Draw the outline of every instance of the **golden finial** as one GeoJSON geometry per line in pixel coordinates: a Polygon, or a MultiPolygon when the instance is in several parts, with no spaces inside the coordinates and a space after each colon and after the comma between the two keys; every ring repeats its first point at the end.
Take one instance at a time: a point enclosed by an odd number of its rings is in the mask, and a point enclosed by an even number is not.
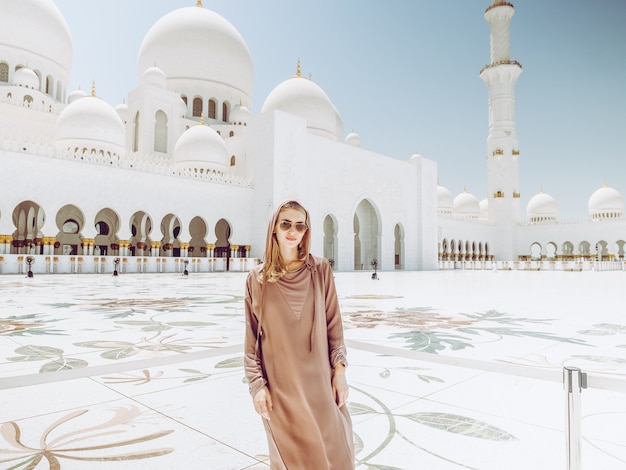
{"type": "Polygon", "coordinates": [[[298,59],[297,66],[297,71],[296,75],[297,77],[301,77],[301,63],[300,59],[298,59]]]}
{"type": "Polygon", "coordinates": [[[202,2],[202,0],[197,0],[197,2],[196,6],[201,8],[203,7],[202,2]]]}
{"type": "Polygon", "coordinates": [[[96,97],[96,90],[95,81],[92,81],[92,88],[91,95],[92,97],[96,97]]]}
{"type": "Polygon", "coordinates": [[[200,125],[204,125],[205,123],[204,119],[204,115],[205,114],[201,113],[200,125]]]}
{"type": "Polygon", "coordinates": [[[605,179],[603,187],[606,188],[608,187],[607,184],[606,180],[605,179]]]}

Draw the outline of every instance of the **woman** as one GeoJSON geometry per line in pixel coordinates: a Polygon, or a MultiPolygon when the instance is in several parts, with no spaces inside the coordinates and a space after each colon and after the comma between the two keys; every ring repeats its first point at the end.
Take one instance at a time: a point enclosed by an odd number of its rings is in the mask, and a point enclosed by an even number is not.
{"type": "Polygon", "coordinates": [[[351,421],[346,404],[348,389],[345,373],[347,363],[341,318],[331,267],[326,259],[309,255],[310,237],[310,219],[307,211],[296,201],[288,201],[278,207],[269,223],[263,264],[252,269],[247,278],[245,304],[246,312],[245,369],[255,409],[262,416],[268,440],[271,469],[309,470],[349,470],[354,468],[354,451],[351,421]]]}

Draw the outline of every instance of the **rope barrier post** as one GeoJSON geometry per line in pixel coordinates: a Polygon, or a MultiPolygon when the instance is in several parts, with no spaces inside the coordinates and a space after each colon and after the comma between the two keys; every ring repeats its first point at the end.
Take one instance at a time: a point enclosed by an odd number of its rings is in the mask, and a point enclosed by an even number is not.
{"type": "Polygon", "coordinates": [[[587,387],[587,373],[582,373],[580,368],[566,366],[563,370],[563,379],[567,402],[566,425],[566,434],[567,470],[582,470],[580,450],[581,440],[582,435],[581,430],[581,395],[582,389],[587,387]]]}

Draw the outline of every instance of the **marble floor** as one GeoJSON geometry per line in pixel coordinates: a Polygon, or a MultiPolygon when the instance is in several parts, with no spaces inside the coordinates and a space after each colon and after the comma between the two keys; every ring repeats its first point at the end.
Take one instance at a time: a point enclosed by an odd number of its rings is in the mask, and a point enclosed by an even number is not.
{"type": "MultiPolygon", "coordinates": [[[[543,470],[566,469],[566,397],[562,381],[563,366],[575,366],[587,373],[590,387],[582,391],[582,467],[586,470],[626,470],[626,272],[441,271],[437,272],[383,272],[373,281],[368,273],[335,273],[349,353],[350,410],[354,426],[358,470],[391,470],[402,469],[543,470]]],[[[264,430],[252,406],[242,368],[244,273],[210,273],[183,277],[177,274],[75,275],[0,275],[0,469],[120,470],[125,469],[269,469],[264,430]]]]}

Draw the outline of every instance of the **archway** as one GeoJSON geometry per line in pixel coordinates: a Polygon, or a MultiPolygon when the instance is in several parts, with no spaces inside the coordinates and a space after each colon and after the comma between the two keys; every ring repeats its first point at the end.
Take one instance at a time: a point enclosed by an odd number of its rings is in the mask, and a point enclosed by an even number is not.
{"type": "Polygon", "coordinates": [[[215,245],[214,256],[217,258],[226,258],[226,270],[229,271],[230,251],[230,245],[231,227],[229,223],[224,219],[220,219],[216,224],[215,229],[216,240],[215,245]]]}
{"type": "Polygon", "coordinates": [[[353,221],[354,231],[354,269],[359,270],[368,269],[373,260],[377,259],[380,267],[380,249],[379,245],[380,229],[379,219],[374,207],[368,200],[363,200],[357,207],[355,212],[353,221]]]}
{"type": "Polygon", "coordinates": [[[323,242],[323,256],[330,261],[332,266],[335,266],[338,251],[337,246],[337,228],[335,220],[331,215],[327,215],[324,219],[323,226],[323,231],[324,235],[323,242]]]}
{"type": "Polygon", "coordinates": [[[207,224],[201,217],[197,216],[191,220],[189,227],[189,232],[191,236],[189,250],[189,256],[198,257],[206,257],[206,242],[205,238],[207,234],[207,224]]]}
{"type": "Polygon", "coordinates": [[[163,218],[161,222],[160,229],[162,234],[160,251],[162,256],[166,256],[168,255],[175,257],[180,257],[180,241],[178,237],[181,228],[180,221],[176,216],[170,213],[163,218]]]}
{"type": "Polygon", "coordinates": [[[41,207],[32,201],[23,201],[15,207],[12,216],[13,223],[16,229],[13,233],[13,242],[11,248],[11,253],[18,254],[41,254],[43,247],[36,245],[42,237],[41,229],[45,222],[45,213],[41,207]]]}
{"type": "Polygon", "coordinates": [[[83,212],[74,205],[65,205],[57,213],[55,221],[59,231],[56,236],[59,247],[55,249],[55,254],[70,255],[74,255],[83,254],[81,243],[81,232],[85,225],[83,212]]]}
{"type": "Polygon", "coordinates": [[[137,211],[132,217],[130,222],[131,224],[131,232],[132,236],[130,242],[130,250],[131,256],[140,255],[144,255],[146,251],[150,249],[150,234],[152,230],[152,221],[149,215],[142,211],[137,211]]]}
{"type": "Polygon", "coordinates": [[[534,260],[541,260],[542,250],[542,246],[538,243],[536,242],[531,245],[530,249],[531,253],[531,259],[534,260]]]}
{"type": "Polygon", "coordinates": [[[117,251],[119,248],[117,245],[117,235],[120,225],[120,220],[118,215],[111,208],[106,208],[99,211],[95,218],[95,226],[96,230],[94,254],[98,253],[102,255],[112,254],[118,254],[117,251]]]}
{"type": "Polygon", "coordinates": [[[405,236],[403,227],[398,222],[394,229],[394,269],[399,270],[404,269],[404,250],[405,252],[404,243],[404,238],[405,236]]]}

